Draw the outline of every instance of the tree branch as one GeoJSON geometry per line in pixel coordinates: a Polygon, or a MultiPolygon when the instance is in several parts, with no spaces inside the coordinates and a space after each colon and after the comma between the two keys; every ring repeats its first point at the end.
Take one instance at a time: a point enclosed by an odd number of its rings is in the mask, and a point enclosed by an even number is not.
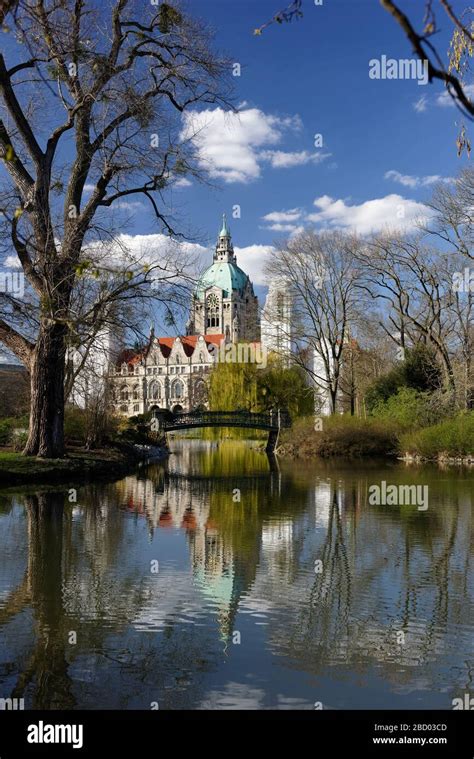
{"type": "Polygon", "coordinates": [[[19,333],[8,324],[4,320],[0,319],[0,341],[4,343],[20,360],[24,364],[26,368],[30,369],[35,345],[32,343],[19,333]]]}

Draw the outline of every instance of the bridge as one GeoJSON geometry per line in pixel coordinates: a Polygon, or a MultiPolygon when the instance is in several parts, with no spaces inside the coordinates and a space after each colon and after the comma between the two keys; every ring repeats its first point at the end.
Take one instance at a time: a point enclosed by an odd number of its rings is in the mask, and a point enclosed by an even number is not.
{"type": "Polygon", "coordinates": [[[208,427],[221,427],[255,429],[269,432],[266,448],[267,453],[273,453],[277,445],[280,429],[291,427],[291,419],[287,412],[279,410],[261,413],[254,413],[246,411],[209,411],[173,412],[165,410],[154,410],[154,429],[166,433],[168,432],[208,427]]]}

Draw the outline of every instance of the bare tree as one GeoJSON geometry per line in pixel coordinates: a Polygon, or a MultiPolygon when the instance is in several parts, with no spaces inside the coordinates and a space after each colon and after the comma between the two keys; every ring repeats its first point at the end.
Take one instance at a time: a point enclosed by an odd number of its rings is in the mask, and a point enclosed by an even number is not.
{"type": "Polygon", "coordinates": [[[449,245],[450,249],[458,252],[468,260],[474,260],[474,169],[468,168],[461,171],[455,182],[452,186],[445,183],[441,183],[435,187],[431,200],[426,203],[434,212],[432,218],[425,231],[449,245]]]}
{"type": "Polygon", "coordinates": [[[0,25],[4,24],[5,19],[10,12],[14,11],[17,4],[18,0],[0,0],[0,25]]]}
{"type": "MultiPolygon", "coordinates": [[[[8,175],[1,202],[4,231],[18,257],[27,285],[31,308],[27,309],[8,293],[2,294],[3,315],[0,319],[0,340],[27,366],[31,376],[31,419],[25,454],[52,457],[63,456],[64,376],[65,355],[70,334],[80,333],[76,325],[85,321],[84,314],[74,314],[75,290],[79,276],[95,268],[83,251],[96,240],[110,240],[114,206],[142,198],[167,234],[176,232],[166,208],[163,191],[184,173],[194,172],[189,147],[180,143],[181,113],[194,104],[224,102],[227,90],[223,78],[228,64],[211,49],[208,31],[173,4],[162,2],[158,7],[132,0],[115,0],[110,11],[85,0],[20,0],[14,14],[10,48],[11,64],[0,54],[0,93],[6,118],[0,122],[0,156],[8,175]]],[[[110,301],[122,297],[127,288],[149,281],[150,273],[129,265],[122,267],[122,282],[117,282],[99,304],[89,300],[90,316],[107,314],[110,301]]]]}
{"type": "MultiPolygon", "coordinates": [[[[469,291],[456,290],[453,286],[453,276],[463,257],[441,251],[423,243],[420,235],[386,234],[371,241],[363,250],[364,277],[362,286],[372,298],[383,303],[381,326],[403,349],[423,342],[434,349],[443,372],[445,389],[459,398],[462,393],[459,382],[460,372],[471,374],[473,296],[469,291]]],[[[465,389],[465,403],[470,393],[465,389]]]]}
{"type": "Polygon", "coordinates": [[[423,29],[419,32],[415,31],[415,26],[397,4],[391,0],[380,0],[381,5],[396,21],[406,36],[412,46],[413,52],[422,60],[427,61],[429,82],[437,79],[444,83],[449,94],[462,113],[470,119],[474,118],[474,104],[467,93],[466,87],[464,65],[470,56],[474,38],[471,16],[471,9],[467,8],[463,16],[467,13],[469,17],[467,21],[461,16],[456,15],[448,0],[439,0],[439,4],[450,20],[453,25],[450,65],[446,68],[440,55],[432,41],[433,36],[439,32],[434,5],[434,0],[426,0],[423,18],[423,29]]]}
{"type": "Polygon", "coordinates": [[[292,338],[299,349],[294,355],[293,360],[302,367],[316,387],[329,393],[331,413],[335,413],[340,382],[343,357],[358,318],[358,283],[361,275],[360,266],[355,254],[360,243],[356,237],[338,232],[326,232],[322,233],[306,232],[295,237],[277,251],[266,269],[270,276],[285,280],[293,295],[294,309],[292,325],[292,338]],[[313,362],[315,354],[319,359],[313,362]]]}

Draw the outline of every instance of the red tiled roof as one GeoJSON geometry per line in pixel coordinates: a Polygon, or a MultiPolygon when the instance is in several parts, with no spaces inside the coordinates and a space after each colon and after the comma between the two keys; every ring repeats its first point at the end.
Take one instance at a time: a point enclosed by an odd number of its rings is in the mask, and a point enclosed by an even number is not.
{"type": "MultiPolygon", "coordinates": [[[[137,365],[151,347],[151,345],[144,349],[139,351],[131,349],[126,349],[122,351],[118,358],[117,365],[120,365],[125,362],[130,365],[137,365]]],[[[186,356],[191,357],[193,354],[199,339],[199,335],[180,336],[180,339],[186,356]]],[[[157,337],[155,340],[162,354],[166,358],[169,356],[177,337],[157,337]]],[[[203,337],[207,345],[212,344],[219,346],[224,339],[224,334],[205,334],[203,337]]]]}
{"type": "Polygon", "coordinates": [[[224,334],[218,334],[214,335],[205,335],[203,336],[207,344],[208,343],[213,343],[217,345],[220,345],[224,338],[224,334]]]}
{"type": "Polygon", "coordinates": [[[170,338],[163,337],[159,338],[155,338],[161,350],[163,357],[167,358],[170,354],[175,338],[170,338]]]}
{"type": "Polygon", "coordinates": [[[117,361],[117,366],[125,363],[133,365],[137,364],[141,359],[143,355],[143,351],[139,351],[132,349],[124,349],[119,355],[117,361]]]}

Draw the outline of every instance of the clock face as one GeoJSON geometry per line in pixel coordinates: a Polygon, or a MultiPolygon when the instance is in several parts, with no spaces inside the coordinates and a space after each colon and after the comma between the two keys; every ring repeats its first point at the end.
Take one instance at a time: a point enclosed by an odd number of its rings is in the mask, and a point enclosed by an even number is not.
{"type": "Polygon", "coordinates": [[[216,294],[210,294],[207,299],[207,302],[208,308],[217,308],[219,304],[219,300],[216,294]]]}

